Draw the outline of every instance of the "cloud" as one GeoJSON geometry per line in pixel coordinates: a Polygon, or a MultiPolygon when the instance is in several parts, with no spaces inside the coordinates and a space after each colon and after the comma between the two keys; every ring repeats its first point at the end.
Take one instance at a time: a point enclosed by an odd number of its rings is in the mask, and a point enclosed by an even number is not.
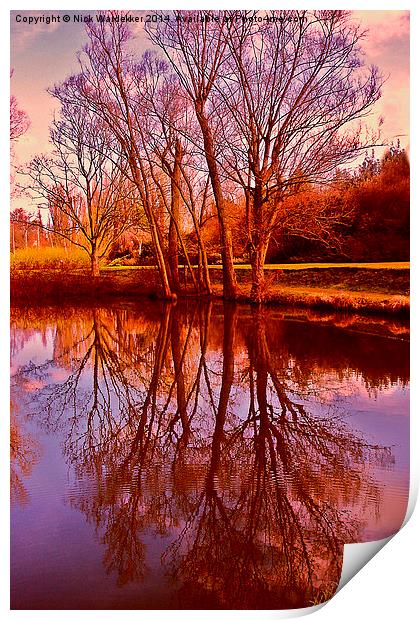
{"type": "Polygon", "coordinates": [[[60,23],[56,22],[52,22],[48,24],[40,20],[44,17],[54,15],[58,15],[58,12],[38,11],[11,11],[11,49],[13,54],[19,54],[25,51],[39,38],[53,33],[60,27],[60,23]],[[18,16],[25,17],[34,17],[41,18],[37,24],[29,24],[23,21],[19,22],[17,20],[18,16]]]}

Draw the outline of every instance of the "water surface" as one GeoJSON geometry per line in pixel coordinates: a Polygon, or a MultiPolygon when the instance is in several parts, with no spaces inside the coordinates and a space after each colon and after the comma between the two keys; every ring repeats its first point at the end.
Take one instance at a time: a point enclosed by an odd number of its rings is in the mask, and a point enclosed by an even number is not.
{"type": "Polygon", "coordinates": [[[11,592],[13,609],[27,609],[290,608],[314,605],[332,596],[340,578],[344,544],[381,539],[399,530],[406,511],[409,479],[408,348],[403,329],[387,325],[387,335],[357,331],[342,318],[335,322],[313,314],[311,322],[281,311],[224,305],[165,305],[157,302],[106,307],[41,307],[12,309],[11,592]]]}

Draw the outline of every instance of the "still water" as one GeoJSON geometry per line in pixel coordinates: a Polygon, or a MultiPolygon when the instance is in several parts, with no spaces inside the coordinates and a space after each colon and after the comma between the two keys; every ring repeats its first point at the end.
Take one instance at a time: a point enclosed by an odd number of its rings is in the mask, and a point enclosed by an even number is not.
{"type": "Polygon", "coordinates": [[[399,530],[406,511],[409,484],[408,345],[405,326],[391,324],[362,332],[349,320],[312,314],[308,318],[292,312],[225,305],[168,305],[157,303],[104,307],[57,307],[13,308],[11,312],[12,390],[11,448],[11,603],[13,609],[218,609],[279,609],[310,606],[331,598],[340,578],[344,544],[381,539],[399,530]]]}

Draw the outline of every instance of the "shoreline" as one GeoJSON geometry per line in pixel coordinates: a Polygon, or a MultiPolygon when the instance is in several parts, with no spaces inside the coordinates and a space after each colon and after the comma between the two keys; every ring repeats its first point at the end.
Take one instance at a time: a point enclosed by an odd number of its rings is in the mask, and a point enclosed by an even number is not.
{"type": "MultiPolygon", "coordinates": [[[[267,271],[267,289],[263,305],[270,306],[308,308],[393,316],[408,317],[410,310],[409,283],[409,269],[400,263],[397,267],[387,265],[380,268],[376,265],[324,267],[299,265],[295,269],[279,267],[267,271]]],[[[103,268],[100,275],[95,278],[83,271],[47,270],[12,270],[10,283],[11,303],[22,303],[59,301],[78,302],[95,299],[102,301],[117,299],[121,300],[162,299],[156,270],[137,268],[103,268]]],[[[242,270],[238,276],[238,294],[237,303],[251,304],[249,272],[242,270]]],[[[223,299],[223,289],[221,281],[221,270],[215,270],[212,275],[212,299],[223,299]]],[[[180,301],[185,299],[204,300],[209,298],[197,294],[185,279],[186,287],[178,297],[180,301]]]]}
{"type": "MultiPolygon", "coordinates": [[[[368,313],[404,316],[409,316],[410,310],[409,296],[397,294],[385,294],[366,291],[344,291],[328,288],[296,287],[285,287],[281,290],[271,291],[264,298],[263,305],[271,306],[308,308],[332,310],[338,312],[347,312],[368,313]]],[[[252,303],[248,293],[240,291],[236,302],[241,303],[252,303]]],[[[215,290],[214,295],[218,298],[223,298],[222,291],[218,295],[215,290]]]]}

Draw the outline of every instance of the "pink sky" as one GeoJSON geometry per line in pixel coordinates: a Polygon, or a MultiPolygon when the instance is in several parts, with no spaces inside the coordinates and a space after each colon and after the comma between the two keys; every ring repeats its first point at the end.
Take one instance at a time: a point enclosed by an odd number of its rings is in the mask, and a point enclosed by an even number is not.
{"type": "MultiPolygon", "coordinates": [[[[16,15],[59,15],[78,13],[69,11],[11,11],[11,66],[14,70],[11,86],[12,93],[16,95],[20,107],[27,111],[31,121],[31,128],[15,147],[16,162],[23,164],[36,154],[48,149],[48,128],[54,111],[55,101],[46,93],[46,88],[63,79],[77,69],[77,52],[86,40],[83,25],[70,23],[30,25],[16,22],[16,15]]],[[[364,43],[367,64],[376,64],[388,79],[383,88],[383,95],[375,107],[371,121],[375,126],[379,115],[385,117],[382,129],[383,140],[390,142],[399,136],[403,147],[409,147],[409,11],[354,11],[352,16],[370,31],[364,43]]],[[[143,33],[139,31],[138,46],[141,51],[144,40],[143,33]]],[[[12,208],[23,206],[22,199],[16,199],[12,208]]]]}

